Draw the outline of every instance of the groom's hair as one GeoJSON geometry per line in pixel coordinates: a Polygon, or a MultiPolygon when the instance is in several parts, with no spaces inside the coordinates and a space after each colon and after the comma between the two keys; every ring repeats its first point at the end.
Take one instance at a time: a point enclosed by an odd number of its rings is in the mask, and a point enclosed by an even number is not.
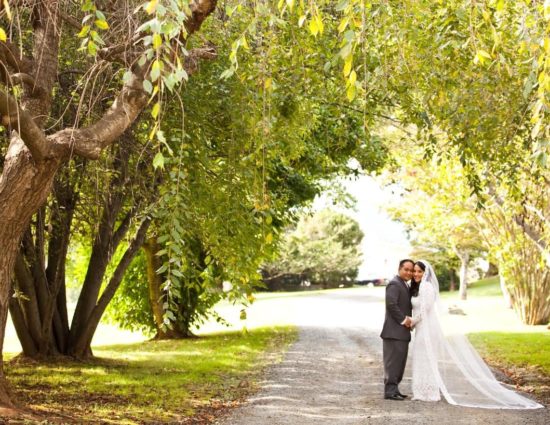
{"type": "Polygon", "coordinates": [[[403,267],[405,263],[409,262],[414,265],[415,264],[413,260],[409,259],[404,259],[399,262],[399,270],[403,267]]]}

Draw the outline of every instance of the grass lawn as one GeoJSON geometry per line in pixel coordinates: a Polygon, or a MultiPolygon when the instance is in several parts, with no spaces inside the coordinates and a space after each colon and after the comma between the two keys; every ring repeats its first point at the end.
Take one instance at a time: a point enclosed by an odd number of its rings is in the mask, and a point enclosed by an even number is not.
{"type": "Polygon", "coordinates": [[[267,327],[254,329],[247,333],[237,332],[224,332],[187,340],[171,341],[151,341],[131,344],[94,347],[94,353],[98,358],[88,362],[62,360],[44,365],[33,362],[12,360],[5,366],[17,400],[46,417],[80,423],[115,423],[119,424],[179,422],[192,415],[208,415],[208,412],[231,404],[255,388],[255,381],[265,365],[275,360],[296,336],[296,330],[292,327],[267,327]]]}
{"type": "Polygon", "coordinates": [[[469,335],[470,339],[482,355],[496,363],[513,365],[523,367],[534,367],[550,377],[550,331],[545,332],[523,333],[489,332],[478,333],[469,335]]]}

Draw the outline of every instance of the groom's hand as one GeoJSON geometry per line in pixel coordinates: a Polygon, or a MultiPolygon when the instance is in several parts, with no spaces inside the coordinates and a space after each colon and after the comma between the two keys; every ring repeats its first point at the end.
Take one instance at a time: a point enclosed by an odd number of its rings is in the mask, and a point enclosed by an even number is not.
{"type": "Polygon", "coordinates": [[[410,329],[413,325],[413,322],[411,317],[407,316],[406,317],[403,323],[402,324],[406,327],[410,329]]]}

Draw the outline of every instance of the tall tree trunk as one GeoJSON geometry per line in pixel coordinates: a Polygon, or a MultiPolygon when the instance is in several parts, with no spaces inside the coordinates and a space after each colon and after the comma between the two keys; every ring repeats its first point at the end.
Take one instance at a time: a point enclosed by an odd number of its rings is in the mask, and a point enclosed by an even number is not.
{"type": "Polygon", "coordinates": [[[461,264],[459,278],[459,295],[461,300],[467,300],[467,276],[469,260],[470,256],[468,252],[464,251],[457,251],[457,256],[459,257],[461,264]]]}
{"type": "Polygon", "coordinates": [[[449,269],[450,277],[450,285],[449,290],[451,291],[455,291],[456,289],[456,271],[454,268],[450,268],[452,269],[449,269]]]}
{"type": "Polygon", "coordinates": [[[95,304],[86,322],[86,326],[76,335],[74,340],[70,340],[69,353],[73,356],[79,358],[85,358],[92,355],[91,342],[100,320],[108,304],[111,300],[121,283],[126,270],[144,242],[146,234],[150,224],[150,218],[146,218],[142,223],[134,238],[130,243],[123,256],[119,262],[109,282],[101,295],[95,304]]]}

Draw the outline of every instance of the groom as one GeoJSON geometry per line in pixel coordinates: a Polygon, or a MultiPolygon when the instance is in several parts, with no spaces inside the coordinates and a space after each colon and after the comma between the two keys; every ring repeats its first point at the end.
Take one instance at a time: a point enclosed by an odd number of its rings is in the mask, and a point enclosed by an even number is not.
{"type": "Polygon", "coordinates": [[[386,288],[385,302],[386,308],[384,325],[380,336],[383,340],[384,386],[384,398],[392,400],[402,400],[407,397],[399,392],[398,385],[402,380],[406,363],[409,343],[411,339],[412,313],[411,298],[407,282],[412,279],[414,263],[411,259],[400,260],[398,274],[389,283],[386,288]]]}

